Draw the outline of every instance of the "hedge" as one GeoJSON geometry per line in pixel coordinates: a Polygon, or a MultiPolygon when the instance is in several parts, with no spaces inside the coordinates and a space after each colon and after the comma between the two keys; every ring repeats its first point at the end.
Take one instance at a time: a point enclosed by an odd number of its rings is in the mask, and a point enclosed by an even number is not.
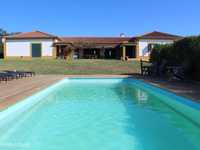
{"type": "Polygon", "coordinates": [[[194,36],[192,37],[188,37],[178,41],[173,44],[169,45],[158,45],[153,48],[150,58],[150,61],[153,62],[161,63],[163,60],[167,61],[167,64],[170,65],[180,65],[184,67],[186,75],[191,79],[200,81],[200,36],[194,36]]]}

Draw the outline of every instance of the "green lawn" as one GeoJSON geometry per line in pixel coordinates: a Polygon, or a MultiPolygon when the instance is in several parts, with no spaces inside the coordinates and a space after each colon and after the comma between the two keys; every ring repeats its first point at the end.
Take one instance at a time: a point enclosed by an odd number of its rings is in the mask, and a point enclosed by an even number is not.
{"type": "Polygon", "coordinates": [[[1,59],[0,62],[0,70],[18,70],[33,71],[37,73],[38,74],[77,74],[75,75],[82,74],[132,74],[139,73],[140,67],[139,61],[133,61],[125,62],[118,60],[88,60],[84,59],[69,61],[64,60],[46,59],[35,59],[29,60],[11,59],[5,60],[1,59]]]}

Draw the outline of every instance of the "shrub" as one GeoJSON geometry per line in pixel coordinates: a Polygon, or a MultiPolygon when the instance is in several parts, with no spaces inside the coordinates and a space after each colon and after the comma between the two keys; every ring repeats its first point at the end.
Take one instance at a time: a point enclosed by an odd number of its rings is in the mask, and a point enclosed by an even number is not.
{"type": "Polygon", "coordinates": [[[174,55],[172,55],[173,45],[171,44],[167,44],[169,45],[156,45],[153,49],[151,53],[150,60],[152,62],[157,62],[159,65],[163,60],[167,60],[167,63],[170,64],[174,62],[174,55]]]}
{"type": "Polygon", "coordinates": [[[199,80],[200,80],[200,36],[194,36],[192,37],[188,37],[178,41],[171,45],[161,45],[155,46],[152,52],[150,57],[150,61],[155,62],[161,63],[162,60],[166,60],[168,65],[181,65],[184,67],[186,75],[192,79],[199,80]]]}

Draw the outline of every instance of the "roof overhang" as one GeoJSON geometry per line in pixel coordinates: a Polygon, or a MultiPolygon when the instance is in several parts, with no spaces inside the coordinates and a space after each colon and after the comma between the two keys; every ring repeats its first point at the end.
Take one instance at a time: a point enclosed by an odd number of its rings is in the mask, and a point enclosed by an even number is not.
{"type": "MultiPolygon", "coordinates": [[[[90,43],[92,44],[87,47],[87,45],[83,46],[83,50],[85,48],[114,48],[120,45],[121,44],[116,43],[118,44],[114,43],[107,44],[107,43],[104,44],[100,43],[101,44],[98,43],[90,43]]],[[[53,44],[54,48],[56,46],[70,46],[68,45],[73,46],[73,43],[59,42],[54,42],[53,44]]]]}
{"type": "Polygon", "coordinates": [[[173,40],[173,41],[182,39],[184,37],[139,37],[136,39],[141,40],[173,40]]]}
{"type": "Polygon", "coordinates": [[[136,46],[138,44],[136,43],[124,43],[120,45],[121,47],[124,46],[136,46]]]}

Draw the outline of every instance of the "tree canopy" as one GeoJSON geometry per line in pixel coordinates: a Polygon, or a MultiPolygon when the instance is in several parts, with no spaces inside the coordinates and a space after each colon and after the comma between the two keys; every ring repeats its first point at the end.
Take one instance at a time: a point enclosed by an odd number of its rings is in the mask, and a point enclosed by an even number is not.
{"type": "Polygon", "coordinates": [[[0,29],[0,36],[4,36],[8,35],[7,31],[1,28],[0,29]]]}

